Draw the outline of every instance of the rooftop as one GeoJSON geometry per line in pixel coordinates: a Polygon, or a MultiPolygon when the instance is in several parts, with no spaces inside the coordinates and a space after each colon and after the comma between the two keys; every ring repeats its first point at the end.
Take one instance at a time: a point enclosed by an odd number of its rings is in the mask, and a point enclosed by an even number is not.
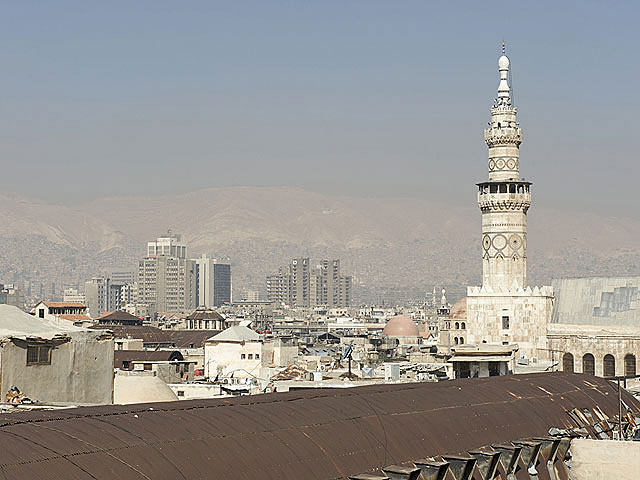
{"type": "MultiPolygon", "coordinates": [[[[429,383],[366,386],[347,389],[324,389],[207,400],[90,407],[53,411],[37,411],[0,415],[0,462],[5,478],[116,478],[120,480],[139,479],[210,478],[214,471],[216,478],[239,479],[340,479],[431,456],[444,455],[527,438],[547,436],[550,428],[576,428],[575,419],[568,413],[574,409],[598,409],[610,418],[617,416],[618,407],[616,387],[602,378],[558,372],[429,383]]],[[[623,392],[623,400],[637,416],[640,405],[628,392],[623,392]]],[[[136,375],[128,377],[135,388],[136,375]]]]}
{"type": "Polygon", "coordinates": [[[237,325],[226,329],[214,336],[208,339],[207,342],[244,342],[251,341],[256,342],[260,340],[260,335],[254,331],[244,326],[237,325]]]}
{"type": "Polygon", "coordinates": [[[67,321],[58,321],[40,318],[26,313],[16,307],[4,304],[0,304],[0,337],[20,337],[33,336],[45,338],[51,338],[60,334],[85,331],[85,329],[73,326],[73,324],[67,321]]]}

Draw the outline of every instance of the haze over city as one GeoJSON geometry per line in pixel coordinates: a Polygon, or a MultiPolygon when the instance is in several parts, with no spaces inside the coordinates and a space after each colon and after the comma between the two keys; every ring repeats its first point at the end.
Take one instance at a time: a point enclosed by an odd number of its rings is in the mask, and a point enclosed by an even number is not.
{"type": "Polygon", "coordinates": [[[639,78],[637,3],[353,1],[292,2],[140,1],[5,4],[0,40],[0,141],[2,156],[0,190],[0,474],[6,480],[50,478],[141,480],[207,479],[314,480],[637,480],[640,464],[640,218],[637,201],[639,78]]]}
{"type": "Polygon", "coordinates": [[[494,60],[503,39],[514,59],[512,72],[515,100],[528,131],[522,154],[528,161],[522,175],[536,182],[540,207],[551,206],[639,218],[633,200],[639,142],[634,126],[640,104],[636,87],[640,80],[635,25],[639,7],[633,2],[615,2],[615,9],[601,2],[543,2],[500,5],[368,1],[299,3],[254,1],[224,5],[214,2],[119,2],[96,5],[78,1],[47,4],[14,3],[5,5],[0,51],[3,63],[0,127],[3,145],[3,189],[65,205],[95,197],[179,193],[215,186],[294,186],[323,193],[373,196],[406,195],[428,198],[446,194],[448,202],[467,206],[475,195],[466,178],[482,179],[484,155],[481,133],[494,84],[494,60]]]}

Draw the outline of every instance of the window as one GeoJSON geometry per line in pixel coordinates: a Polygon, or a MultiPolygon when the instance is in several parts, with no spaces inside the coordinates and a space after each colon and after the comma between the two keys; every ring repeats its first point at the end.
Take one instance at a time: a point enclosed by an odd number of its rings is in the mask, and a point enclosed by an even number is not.
{"type": "Polygon", "coordinates": [[[145,363],[143,368],[145,369],[143,370],[152,370],[152,364],[150,363],[145,363]]]}
{"type": "Polygon", "coordinates": [[[248,359],[251,360],[253,359],[253,354],[248,354],[248,359]]]}
{"type": "Polygon", "coordinates": [[[573,373],[574,371],[574,358],[572,354],[570,353],[565,353],[563,356],[562,363],[563,367],[562,368],[563,371],[573,373]]]}
{"type": "Polygon", "coordinates": [[[606,377],[611,377],[615,376],[615,359],[612,355],[608,354],[604,356],[603,363],[603,376],[606,377]]]}
{"type": "Polygon", "coordinates": [[[241,359],[245,359],[246,357],[246,356],[244,353],[240,355],[241,359]]]}
{"type": "Polygon", "coordinates": [[[464,329],[462,330],[466,329],[466,325],[465,322],[462,322],[461,325],[461,329],[464,329]]]}
{"type": "Polygon", "coordinates": [[[462,344],[464,344],[464,337],[460,337],[459,339],[459,343],[462,344]]]}
{"type": "Polygon", "coordinates": [[[255,354],[255,358],[256,360],[260,359],[260,354],[255,354]]]}
{"type": "Polygon", "coordinates": [[[509,329],[510,327],[510,321],[509,316],[502,316],[502,329],[509,329]]]}
{"type": "Polygon", "coordinates": [[[45,316],[45,310],[43,309],[39,309],[38,314],[39,318],[44,318],[45,316]]]}
{"type": "Polygon", "coordinates": [[[32,346],[27,346],[27,365],[51,365],[51,353],[52,347],[47,345],[36,345],[32,346]]]}
{"type": "Polygon", "coordinates": [[[624,358],[624,364],[625,376],[635,376],[636,374],[636,357],[632,354],[627,354],[624,358]]]}
{"type": "Polygon", "coordinates": [[[455,322],[455,328],[456,330],[459,329],[459,322],[455,322]]]}
{"type": "Polygon", "coordinates": [[[184,397],[184,391],[182,390],[178,390],[177,392],[177,396],[180,397],[184,397]]]}
{"type": "Polygon", "coordinates": [[[595,360],[593,355],[589,353],[588,353],[583,356],[582,364],[583,362],[583,373],[591,375],[595,375],[595,360]]]}

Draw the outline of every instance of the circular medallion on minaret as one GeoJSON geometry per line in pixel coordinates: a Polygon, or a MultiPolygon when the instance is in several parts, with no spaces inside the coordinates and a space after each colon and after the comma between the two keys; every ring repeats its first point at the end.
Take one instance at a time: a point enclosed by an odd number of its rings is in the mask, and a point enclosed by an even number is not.
{"type": "Polygon", "coordinates": [[[501,234],[497,234],[499,235],[494,236],[492,243],[494,248],[498,250],[502,250],[506,245],[507,244],[507,240],[505,236],[501,234]]]}
{"type": "Polygon", "coordinates": [[[490,159],[488,164],[489,168],[490,171],[494,170],[495,166],[495,161],[492,159],[490,159]]]}
{"type": "Polygon", "coordinates": [[[491,246],[491,240],[489,236],[490,235],[484,235],[483,240],[483,248],[488,251],[491,246]]]}
{"type": "Polygon", "coordinates": [[[497,160],[496,163],[497,168],[501,170],[504,169],[505,165],[505,163],[504,159],[501,158],[497,160]]]}
{"type": "Polygon", "coordinates": [[[518,234],[514,234],[510,236],[509,240],[509,244],[513,250],[517,250],[520,249],[523,243],[522,239],[518,234]]]}
{"type": "Polygon", "coordinates": [[[507,161],[507,168],[511,170],[514,170],[516,165],[515,159],[511,158],[507,161]]]}

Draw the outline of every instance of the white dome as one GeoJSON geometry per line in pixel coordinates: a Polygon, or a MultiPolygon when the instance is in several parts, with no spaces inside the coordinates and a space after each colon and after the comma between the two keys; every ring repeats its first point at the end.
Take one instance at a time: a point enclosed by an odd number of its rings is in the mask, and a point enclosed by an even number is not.
{"type": "Polygon", "coordinates": [[[114,378],[114,404],[121,404],[144,403],[150,403],[170,401],[177,401],[178,398],[168,385],[163,381],[159,377],[136,372],[118,372],[114,378]]]}
{"type": "Polygon", "coordinates": [[[499,58],[498,62],[499,70],[508,70],[510,62],[507,56],[505,55],[503,55],[499,58]]]}

